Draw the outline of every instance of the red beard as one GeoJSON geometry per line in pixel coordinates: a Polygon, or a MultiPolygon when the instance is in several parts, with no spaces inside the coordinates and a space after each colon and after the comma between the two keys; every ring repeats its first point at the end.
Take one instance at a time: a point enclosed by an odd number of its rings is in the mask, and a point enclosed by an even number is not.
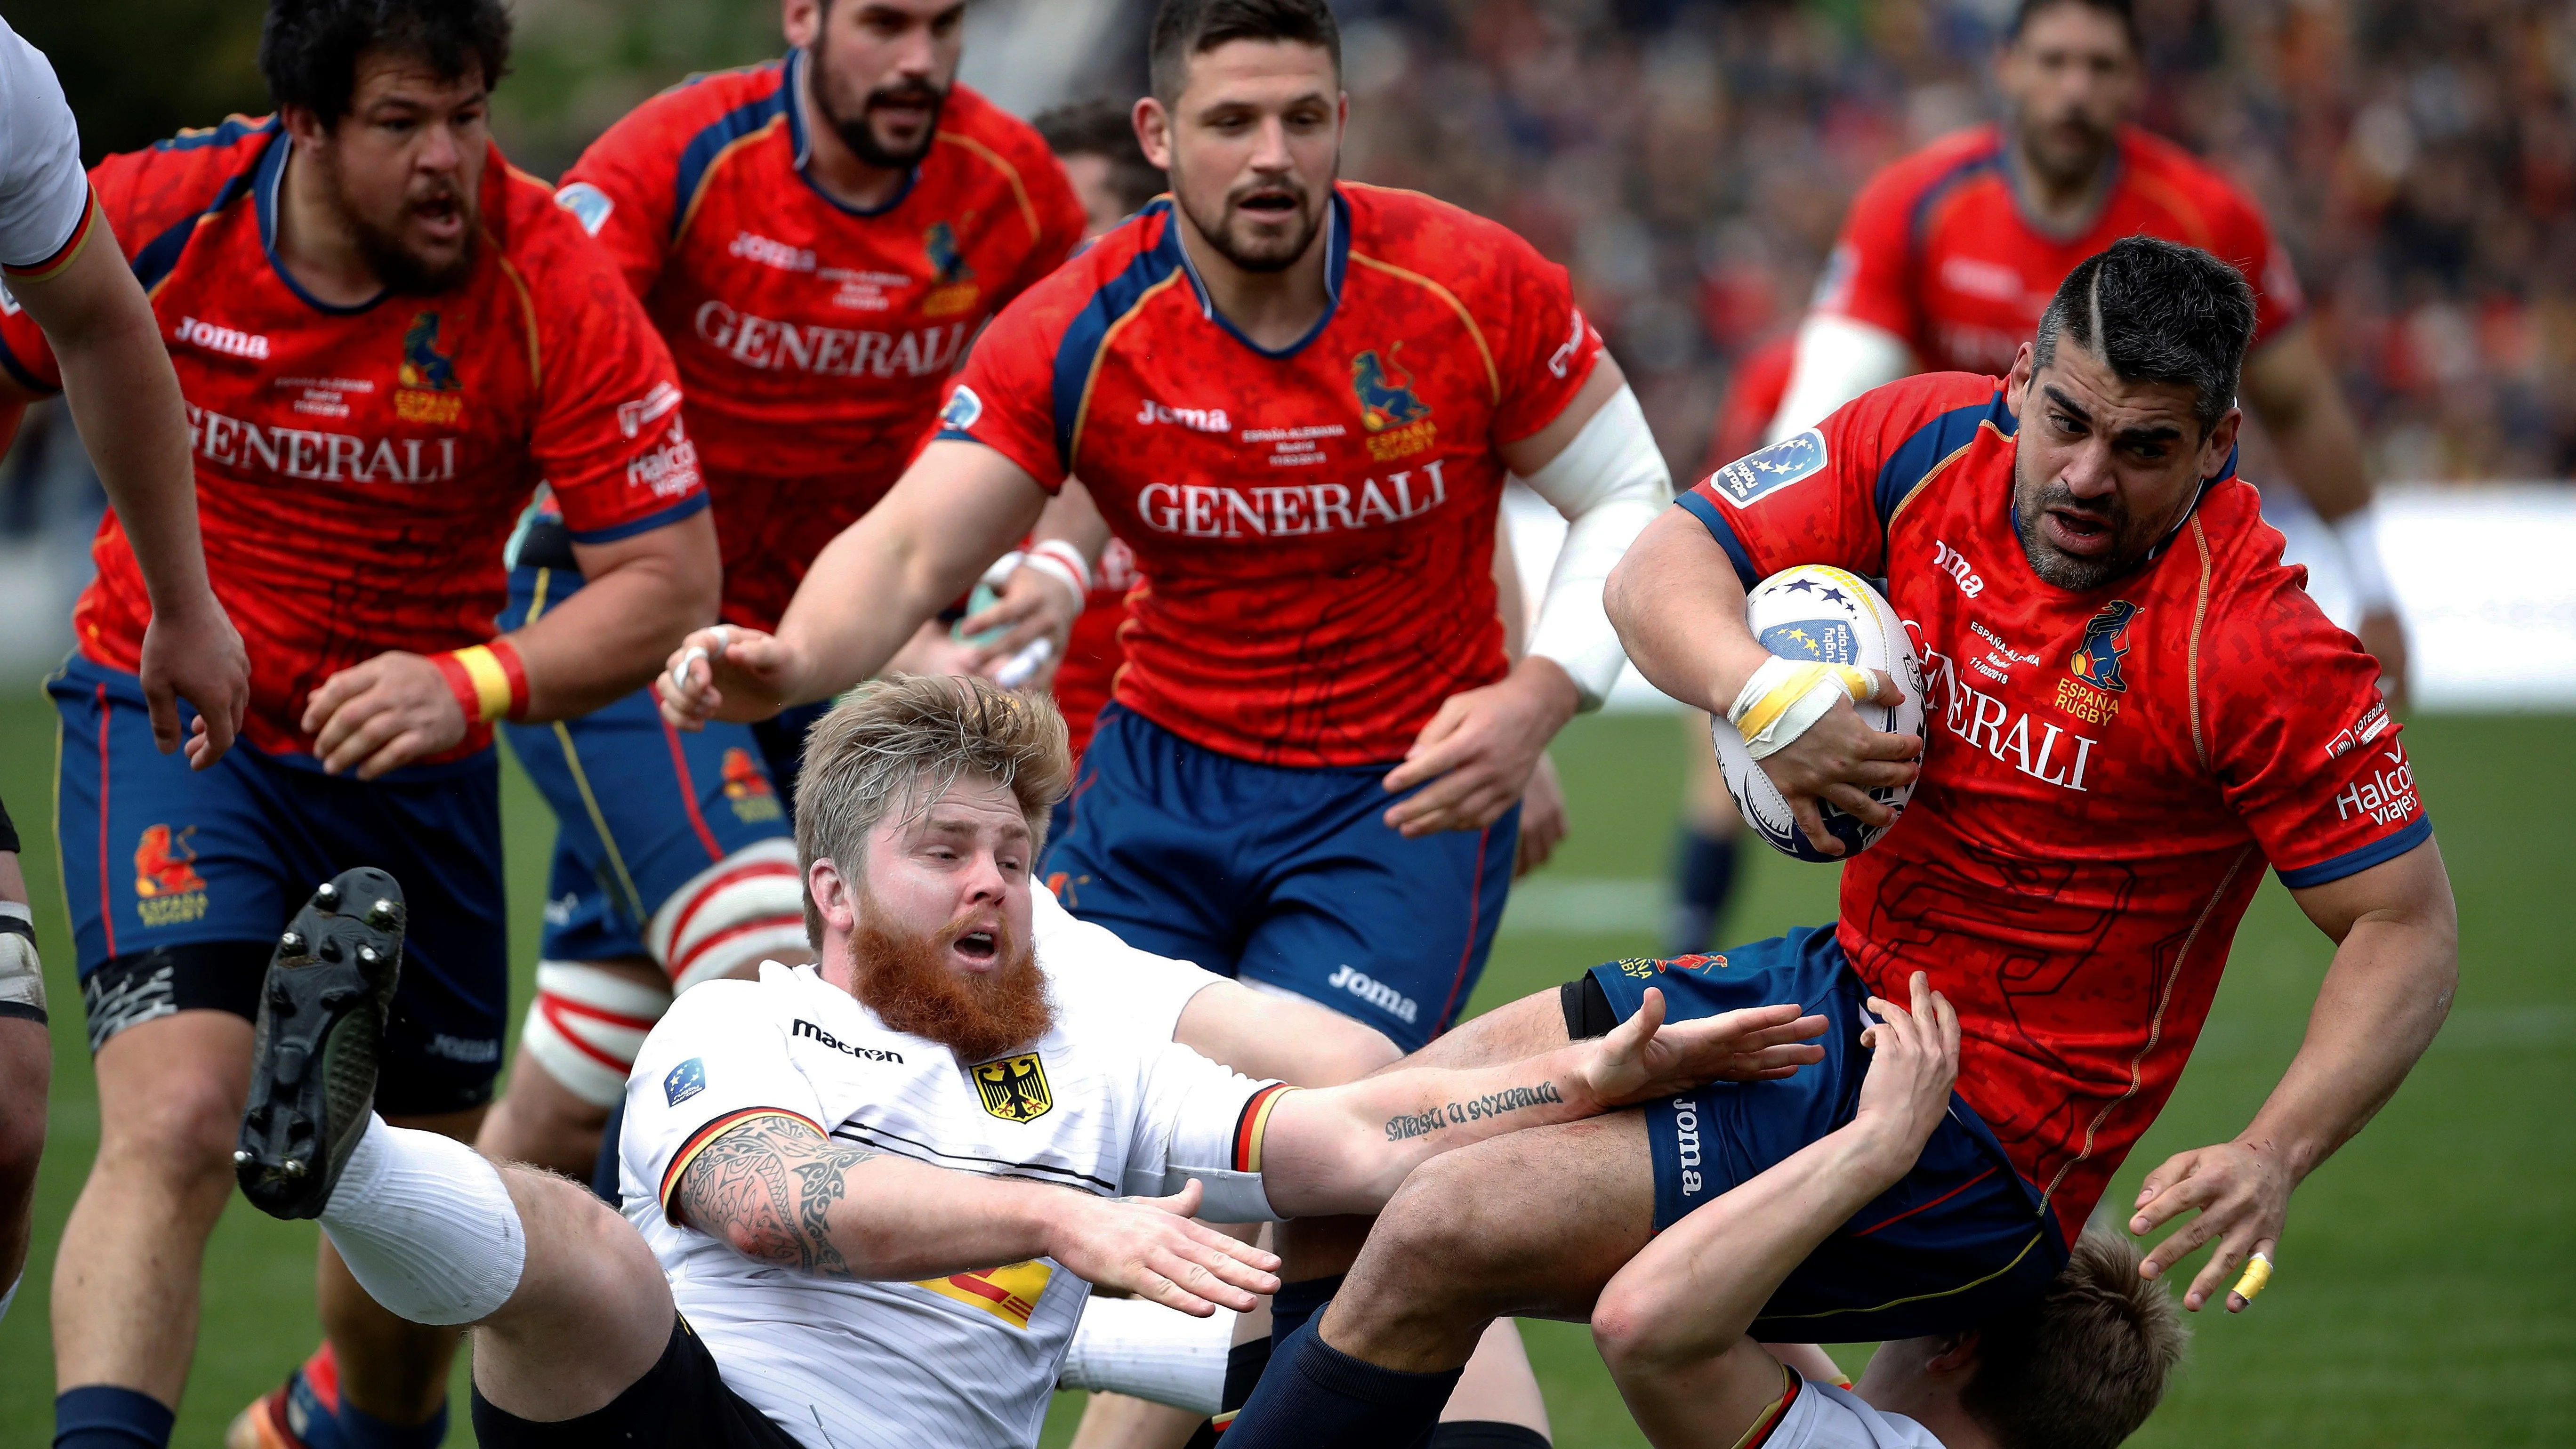
{"type": "Polygon", "coordinates": [[[869,898],[863,886],[853,946],[856,967],[854,996],[892,1029],[947,1045],[962,1063],[975,1064],[1037,1041],[1053,1026],[1053,1009],[1031,943],[1015,938],[1006,923],[993,929],[999,966],[988,975],[962,976],[949,965],[949,950],[962,936],[982,927],[963,916],[930,935],[900,934],[882,925],[886,914],[869,898]]]}

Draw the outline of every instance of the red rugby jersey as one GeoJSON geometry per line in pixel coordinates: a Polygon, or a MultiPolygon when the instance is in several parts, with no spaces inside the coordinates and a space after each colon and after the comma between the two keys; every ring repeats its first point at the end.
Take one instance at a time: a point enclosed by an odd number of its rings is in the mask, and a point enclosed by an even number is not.
{"type": "Polygon", "coordinates": [[[1854,968],[1881,994],[1898,1001],[1906,974],[1920,968],[1959,1006],[1964,1038],[1960,1088],[2075,1235],[2116,1167],[2170,1095],[2206,1016],[2236,927],[2268,862],[2292,888],[2323,884],[2400,855],[2431,836],[2394,721],[2376,695],[2377,666],[2312,604],[2249,485],[2229,474],[2211,486],[2171,543],[2143,570],[2087,594],[2062,591],[2032,573],[2014,531],[2010,486],[2016,422],[1997,379],[1952,373],[1917,376],[1866,393],[1819,425],[1714,473],[1680,500],[1707,525],[1749,583],[1798,563],[1825,563],[1880,578],[1925,662],[1930,728],[1923,776],[1899,824],[1843,868],[1839,938],[1854,968]]]}
{"type": "Polygon", "coordinates": [[[716,506],[725,572],[724,619],[773,630],[817,552],[889,490],[934,419],[944,385],[985,319],[1066,258],[1084,229],[1084,214],[1059,164],[1034,130],[962,85],[950,92],[932,150],[894,201],[873,211],[852,211],[807,179],[808,139],[802,93],[809,61],[801,50],[778,62],[695,78],[645,103],[599,138],[567,174],[558,197],[609,248],[669,344],[688,394],[689,423],[716,506]]]}
{"type": "Polygon", "coordinates": [[[1117,700],[1189,740],[1236,758],[1301,767],[1397,761],[1446,696],[1499,680],[1507,671],[1490,567],[1504,466],[1494,448],[1545,428],[1586,382],[1602,344],[1574,306],[1566,274],[1505,228],[1419,194],[1342,183],[1327,208],[1328,311],[1306,337],[1278,353],[1258,348],[1214,310],[1184,252],[1168,198],[1153,203],[1006,310],[974,352],[945,414],[942,435],[992,445],[1053,490],[1068,473],[1080,476],[1147,581],[1132,593],[1117,700]]]}
{"type": "Polygon", "coordinates": [[[2001,129],[1989,124],[1947,137],[1883,169],[1856,197],[1817,293],[1816,308],[1878,326],[1906,339],[1925,371],[2008,372],[2019,345],[2031,338],[2048,301],[2074,266],[2123,237],[2144,234],[2199,247],[2236,267],[2256,292],[2258,346],[2298,318],[2304,306],[2295,271],[2252,202],[2224,178],[2173,143],[2132,126],[2120,129],[2113,182],[2089,225],[2073,236],[2054,237],[2033,226],[2019,206],[2001,129]]]}
{"type": "MultiPolygon", "coordinates": [[[[439,296],[387,296],[353,309],[320,304],[288,276],[273,249],[280,185],[292,147],[276,119],[236,119],[101,162],[91,181],[163,328],[188,411],[206,560],[213,588],[243,637],[253,665],[247,738],[267,752],[307,751],[299,719],[308,694],[333,673],[390,649],[434,653],[488,640],[506,594],[499,552],[534,484],[550,480],[577,540],[606,543],[678,521],[706,506],[668,353],[610,264],[539,182],[489,152],[480,195],[482,243],[467,281],[439,296]]],[[[150,608],[132,551],[112,511],[93,544],[98,573],[74,615],[80,650],[108,667],[135,671],[150,608]]],[[[12,307],[0,321],[0,362],[21,385],[50,392],[61,385],[53,356],[32,320],[12,307]]],[[[457,754],[488,743],[489,727],[475,725],[457,754]]]]}

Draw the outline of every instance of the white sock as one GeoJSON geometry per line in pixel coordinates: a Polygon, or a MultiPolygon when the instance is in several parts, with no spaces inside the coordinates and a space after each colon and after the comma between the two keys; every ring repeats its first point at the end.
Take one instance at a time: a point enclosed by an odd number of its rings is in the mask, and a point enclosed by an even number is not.
{"type": "Polygon", "coordinates": [[[21,1274],[12,1281],[5,1292],[0,1292],[0,1321],[5,1321],[9,1309],[19,1288],[23,1282],[23,1268],[21,1274]]]}
{"type": "Polygon", "coordinates": [[[464,1325],[497,1312],[518,1286],[526,1259],[526,1232],[498,1169],[467,1145],[433,1132],[393,1128],[374,1115],[346,1165],[320,1222],[357,1281],[379,1304],[406,1321],[431,1325],[464,1325]]]}
{"type": "Polygon", "coordinates": [[[1094,1298],[1088,1299],[1059,1378],[1059,1386],[1123,1394],[1210,1415],[1220,1412],[1236,1313],[1221,1309],[1204,1320],[1144,1299],[1094,1298]]]}

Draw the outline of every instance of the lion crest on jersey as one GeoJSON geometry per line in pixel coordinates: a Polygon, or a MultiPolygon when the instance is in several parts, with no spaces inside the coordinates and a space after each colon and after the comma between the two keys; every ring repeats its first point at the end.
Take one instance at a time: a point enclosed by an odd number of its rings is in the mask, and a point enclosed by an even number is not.
{"type": "Polygon", "coordinates": [[[967,262],[954,227],[947,220],[932,223],[924,235],[924,250],[933,270],[932,285],[921,303],[921,314],[926,317],[952,316],[972,310],[980,296],[980,288],[972,279],[975,274],[967,262]]]}
{"type": "Polygon", "coordinates": [[[2129,627],[2141,611],[2139,606],[2126,600],[2111,600],[2087,622],[2079,645],[2070,661],[2070,671],[2078,678],[2105,692],[2122,693],[2128,688],[2123,673],[2124,658],[2130,650],[2129,627]]]}
{"type": "Polygon", "coordinates": [[[439,348],[440,315],[435,311],[418,312],[404,335],[395,394],[396,414],[404,422],[451,425],[461,416],[461,384],[455,372],[452,358],[439,348]]]}
{"type": "Polygon", "coordinates": [[[1054,1106],[1041,1059],[1037,1053],[1027,1053],[980,1064],[969,1069],[985,1110],[992,1116],[1006,1121],[1024,1123],[1045,1115],[1054,1106]]]}
{"type": "Polygon", "coordinates": [[[1399,342],[1387,350],[1383,360],[1375,348],[1356,353],[1351,362],[1353,384],[1372,457],[1381,462],[1423,451],[1436,439],[1436,425],[1430,418],[1431,409],[1413,391],[1413,379],[1395,359],[1403,344],[1399,342]]]}
{"type": "Polygon", "coordinates": [[[198,855],[189,841],[193,826],[174,831],[166,824],[154,824],[143,829],[133,856],[137,916],[145,928],[196,921],[204,916],[208,906],[207,883],[193,865],[198,855]]]}

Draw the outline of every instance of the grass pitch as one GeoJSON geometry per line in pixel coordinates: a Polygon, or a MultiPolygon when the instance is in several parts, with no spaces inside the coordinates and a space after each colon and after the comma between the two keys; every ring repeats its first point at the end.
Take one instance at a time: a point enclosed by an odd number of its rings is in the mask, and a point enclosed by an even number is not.
{"type": "MultiPolygon", "coordinates": [[[[2576,880],[2576,770],[2566,763],[2568,719],[2430,717],[2409,726],[2410,751],[2461,901],[2463,982],[2449,1026],[2396,1100],[2294,1198],[2279,1277],[2258,1308],[2238,1318],[2206,1312],[2180,1383],[2136,1445],[2566,1445],[2576,1436],[2576,1116],[2576,948],[2553,916],[2576,880]]],[[[1575,835],[1511,914],[1472,1011],[1555,985],[1596,961],[1653,949],[1652,890],[1663,873],[1686,739],[1673,719],[1629,716],[1580,720],[1555,749],[1571,798],[1575,835]]],[[[0,1444],[39,1445],[51,1436],[48,1282],[60,1229],[96,1146],[98,1123],[48,826],[55,716],[33,689],[0,698],[0,794],[15,808],[53,997],[56,1070],[30,1277],[0,1335],[0,1444]]],[[[2174,1151],[2228,1138],[2247,1120],[2293,1054],[2330,948],[2274,883],[2248,913],[2206,1035],[2173,1101],[2111,1191],[2122,1202],[2145,1171],[2174,1151]]],[[[199,1347],[175,1443],[213,1446],[234,1410],[274,1384],[313,1344],[312,1226],[279,1224],[236,1205],[209,1246],[199,1347]]],[[[1579,1325],[1524,1324],[1563,1446],[1640,1445],[1579,1325]]],[[[1760,852],[1723,939],[1754,939],[1832,915],[1835,871],[1760,852]]],[[[513,957],[522,1002],[532,965],[551,819],[514,768],[505,779],[513,957]]],[[[1046,1442],[1063,1444],[1072,1423],[1071,1398],[1059,1402],[1046,1442]]],[[[461,1376],[451,1445],[466,1445],[461,1376]]],[[[1855,1369],[1867,1346],[1836,1350],[1855,1369]]]]}

